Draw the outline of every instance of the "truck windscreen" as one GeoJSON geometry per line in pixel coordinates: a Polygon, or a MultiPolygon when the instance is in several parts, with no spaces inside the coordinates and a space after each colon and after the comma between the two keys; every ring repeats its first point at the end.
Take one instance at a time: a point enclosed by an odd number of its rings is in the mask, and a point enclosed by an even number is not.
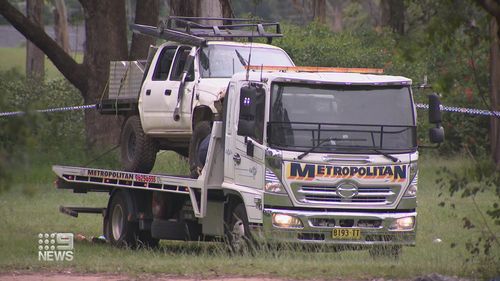
{"type": "MultiPolygon", "coordinates": [[[[210,45],[200,50],[200,70],[202,78],[230,78],[235,73],[240,72],[245,70],[240,58],[238,56],[238,52],[248,65],[250,45],[246,46],[218,45],[210,45]]],[[[281,66],[294,66],[294,64],[285,52],[279,49],[257,47],[253,46],[252,51],[250,65],[281,66]]]]}
{"type": "Polygon", "coordinates": [[[390,152],[404,152],[416,150],[416,130],[410,90],[408,86],[387,86],[325,85],[319,86],[299,84],[279,84],[275,83],[272,87],[270,115],[268,126],[268,142],[273,147],[296,151],[306,151],[314,147],[314,152],[364,153],[375,150],[390,152]]]}

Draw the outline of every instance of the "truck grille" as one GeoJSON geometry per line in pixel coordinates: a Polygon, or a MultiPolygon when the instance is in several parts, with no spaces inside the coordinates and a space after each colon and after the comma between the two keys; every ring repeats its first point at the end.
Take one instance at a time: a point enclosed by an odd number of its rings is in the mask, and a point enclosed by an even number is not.
{"type": "Polygon", "coordinates": [[[381,204],[391,204],[396,198],[399,193],[400,186],[392,187],[382,186],[358,187],[358,194],[351,198],[342,198],[337,192],[337,186],[322,186],[302,185],[304,186],[299,186],[295,193],[299,202],[310,203],[330,204],[352,202],[352,203],[381,204]]]}

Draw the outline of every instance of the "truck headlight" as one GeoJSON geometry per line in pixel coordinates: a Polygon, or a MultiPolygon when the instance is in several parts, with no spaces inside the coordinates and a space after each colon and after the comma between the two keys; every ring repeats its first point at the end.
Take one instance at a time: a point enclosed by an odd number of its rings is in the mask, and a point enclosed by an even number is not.
{"type": "Polygon", "coordinates": [[[418,166],[417,162],[413,162],[415,163],[410,164],[410,176],[409,174],[410,181],[409,186],[408,186],[404,195],[404,197],[415,197],[417,194],[418,186],[418,166]]]}
{"type": "Polygon", "coordinates": [[[303,225],[300,219],[294,216],[289,215],[285,214],[273,213],[272,216],[272,222],[274,226],[284,228],[303,228],[303,225]]]}
{"type": "Polygon", "coordinates": [[[265,173],[265,187],[264,185],[265,192],[284,194],[286,193],[286,192],[283,185],[276,175],[270,170],[271,169],[266,168],[265,173]]]}
{"type": "Polygon", "coordinates": [[[389,228],[389,230],[396,231],[404,231],[411,230],[414,228],[415,222],[415,217],[413,216],[409,217],[407,217],[399,218],[393,221],[389,228]]]}

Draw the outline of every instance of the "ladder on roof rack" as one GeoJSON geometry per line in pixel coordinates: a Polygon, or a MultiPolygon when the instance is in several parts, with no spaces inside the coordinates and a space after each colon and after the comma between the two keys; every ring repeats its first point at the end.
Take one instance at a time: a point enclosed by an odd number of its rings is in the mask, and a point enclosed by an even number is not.
{"type": "Polygon", "coordinates": [[[271,43],[273,38],[278,37],[282,37],[280,25],[278,22],[270,22],[252,19],[232,18],[204,17],[184,17],[170,16],[165,21],[161,21],[158,27],[136,24],[129,25],[133,31],[141,34],[189,45],[201,46],[206,44],[207,38],[220,38],[224,39],[243,38],[247,38],[250,42],[255,38],[266,38],[268,43],[271,43]],[[273,31],[268,31],[271,29],[276,29],[273,31]],[[216,24],[209,24],[211,22],[216,24]]]}

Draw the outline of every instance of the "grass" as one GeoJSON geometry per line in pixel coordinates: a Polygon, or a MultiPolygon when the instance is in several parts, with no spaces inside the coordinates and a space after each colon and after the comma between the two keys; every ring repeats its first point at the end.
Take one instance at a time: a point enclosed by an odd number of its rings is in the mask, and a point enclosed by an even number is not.
{"type": "MultiPolygon", "coordinates": [[[[0,63],[0,71],[7,71],[13,69],[17,70],[20,73],[25,73],[26,65],[26,47],[18,47],[16,48],[0,48],[0,61],[3,63],[0,63]]],[[[59,71],[46,56],[45,63],[45,73],[47,79],[52,79],[59,78],[63,75],[59,71]]],[[[83,56],[80,52],[76,56],[76,61],[80,63],[83,61],[83,56]]],[[[72,52],[71,56],[75,58],[75,56],[72,52]]]]}
{"type": "MultiPolygon", "coordinates": [[[[436,169],[444,164],[453,170],[465,164],[466,159],[438,160],[424,157],[421,163],[417,247],[405,248],[400,260],[382,259],[373,260],[366,251],[346,251],[342,252],[324,251],[313,252],[292,250],[275,251],[261,250],[255,255],[229,256],[223,245],[218,243],[177,242],[163,241],[159,250],[138,250],[116,249],[107,245],[93,244],[89,242],[75,242],[74,260],[70,262],[38,262],[37,249],[37,235],[41,232],[67,232],[80,233],[88,237],[101,235],[101,217],[97,215],[82,215],[77,219],[58,213],[58,205],[106,206],[107,194],[73,194],[69,191],[57,190],[53,187],[48,165],[20,171],[15,184],[6,192],[0,195],[0,246],[0,271],[17,270],[56,270],[69,269],[80,272],[118,272],[133,275],[163,273],[178,275],[214,276],[225,275],[266,275],[293,278],[341,278],[345,277],[363,279],[376,277],[395,278],[408,278],[436,272],[441,274],[474,277],[481,277],[476,263],[464,262],[468,255],[462,245],[470,238],[478,234],[478,230],[463,230],[461,217],[466,216],[477,218],[478,216],[470,199],[455,199],[458,209],[438,208],[440,190],[435,187],[436,169]],[[457,247],[451,248],[450,243],[458,243],[457,247]],[[441,243],[433,242],[439,238],[441,243]]],[[[187,173],[187,165],[180,157],[171,153],[162,153],[153,171],[160,172],[187,173]]],[[[488,194],[482,194],[477,199],[483,209],[495,200],[488,194]]],[[[496,269],[493,264],[490,274],[496,269]]],[[[493,229],[498,233],[500,226],[493,229]]]]}

